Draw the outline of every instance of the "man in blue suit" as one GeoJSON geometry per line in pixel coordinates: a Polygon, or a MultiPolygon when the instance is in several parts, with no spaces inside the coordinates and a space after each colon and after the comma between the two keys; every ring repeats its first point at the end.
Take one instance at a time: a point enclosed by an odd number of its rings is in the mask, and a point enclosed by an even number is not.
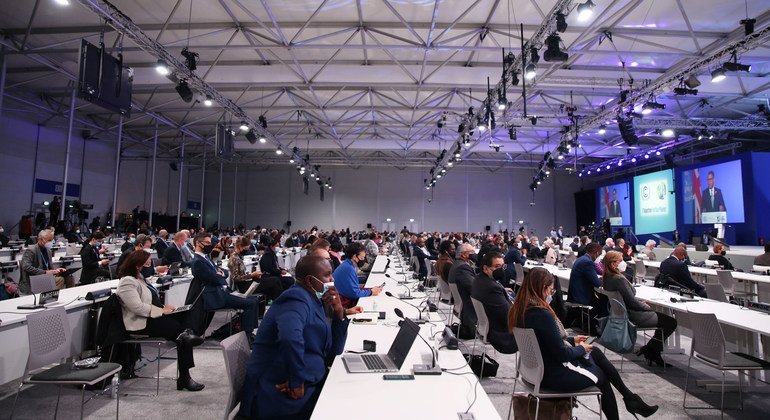
{"type": "Polygon", "coordinates": [[[195,249],[195,256],[192,262],[192,272],[194,280],[198,282],[203,289],[202,296],[205,310],[213,310],[225,308],[239,309],[243,310],[241,317],[242,328],[250,338],[257,324],[258,308],[256,297],[245,298],[232,295],[227,282],[228,275],[227,270],[219,269],[211,260],[209,255],[213,247],[210,233],[203,232],[196,235],[194,239],[195,249]]]}
{"type": "Polygon", "coordinates": [[[249,418],[309,419],[327,375],[327,360],[342,353],[346,340],[349,321],[344,315],[362,311],[360,307],[344,310],[334,286],[329,286],[333,280],[331,266],[322,256],[308,255],[299,260],[296,266],[296,283],[277,298],[266,315],[255,337],[243,387],[239,415],[249,418]]]}
{"type": "MultiPolygon", "coordinates": [[[[589,312],[592,324],[597,315],[606,314],[606,302],[602,305],[594,289],[603,286],[599,278],[594,263],[595,259],[603,252],[601,246],[597,243],[592,242],[586,245],[585,254],[576,260],[571,271],[569,284],[567,302],[572,303],[593,306],[589,312]]],[[[571,312],[567,316],[567,320],[564,326],[570,326],[577,313],[571,312]]]]}

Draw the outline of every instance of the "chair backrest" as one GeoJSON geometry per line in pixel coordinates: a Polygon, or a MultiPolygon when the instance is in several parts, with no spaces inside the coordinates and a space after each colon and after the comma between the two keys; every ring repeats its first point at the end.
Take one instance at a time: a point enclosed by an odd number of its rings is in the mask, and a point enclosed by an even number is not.
{"type": "Polygon", "coordinates": [[[462,311],[462,307],[463,305],[460,293],[457,284],[453,283],[449,283],[449,288],[454,301],[454,311],[459,315],[462,311]]]}
{"type": "Polygon", "coordinates": [[[111,278],[113,279],[117,279],[118,277],[118,264],[116,263],[112,263],[108,265],[111,278]]]}
{"type": "Polygon", "coordinates": [[[635,263],[634,279],[639,280],[643,280],[646,275],[646,266],[642,260],[637,260],[635,263]]]}
{"type": "Polygon", "coordinates": [[[569,268],[570,269],[573,267],[575,262],[577,258],[574,254],[574,253],[571,252],[569,256],[566,259],[565,263],[565,267],[569,268]]]}
{"type": "Polygon", "coordinates": [[[228,419],[233,409],[237,406],[240,401],[241,389],[245,380],[247,364],[250,356],[250,349],[246,333],[242,331],[225,339],[221,343],[230,390],[228,402],[225,413],[224,420],[228,419]]]}
{"type": "Polygon", "coordinates": [[[716,270],[719,282],[727,294],[733,294],[735,286],[735,281],[732,275],[732,272],[727,270],[716,270]]]}
{"type": "Polygon", "coordinates": [[[419,271],[419,261],[417,257],[416,256],[412,256],[410,259],[410,266],[412,269],[412,271],[417,272],[419,271]]]}
{"type": "Polygon", "coordinates": [[[598,292],[607,296],[609,303],[609,312],[611,316],[620,317],[627,318],[627,310],[623,302],[623,297],[619,292],[615,291],[609,291],[603,288],[599,288],[598,292]]]}
{"type": "Polygon", "coordinates": [[[477,317],[477,333],[482,340],[482,341],[486,343],[489,330],[489,321],[486,314],[483,304],[475,298],[471,298],[472,304],[476,313],[477,317]]]}
{"type": "Polygon", "coordinates": [[[523,266],[521,264],[515,263],[514,262],[514,266],[516,274],[516,281],[519,285],[520,284],[522,283],[525,275],[524,274],[523,266]]]}
{"type": "Polygon", "coordinates": [[[437,277],[436,272],[437,272],[436,267],[436,261],[428,260],[428,264],[426,264],[427,276],[429,278],[437,277]]]}
{"type": "Polygon", "coordinates": [[[27,362],[27,372],[35,370],[47,365],[60,362],[71,356],[71,330],[64,306],[33,313],[27,315],[27,324],[29,348],[29,354],[27,362]]]}
{"type": "Polygon", "coordinates": [[[711,283],[704,284],[706,293],[708,298],[722,302],[729,302],[725,292],[721,284],[711,283]]]}
{"type": "Polygon", "coordinates": [[[534,394],[539,394],[540,390],[540,384],[542,380],[544,372],[543,359],[535,333],[533,329],[519,328],[514,328],[513,332],[518,348],[519,354],[518,358],[519,362],[518,369],[518,373],[523,380],[534,387],[534,394]]]}
{"type": "Polygon", "coordinates": [[[451,289],[448,284],[449,283],[444,282],[443,280],[437,279],[437,283],[440,293],[440,299],[448,301],[452,296],[451,289]]]}
{"type": "Polygon", "coordinates": [[[32,275],[29,277],[30,283],[30,288],[32,293],[36,294],[56,289],[55,279],[53,274],[49,274],[45,274],[37,275],[32,275]]]}
{"type": "Polygon", "coordinates": [[[723,332],[714,313],[702,313],[688,312],[688,317],[693,334],[692,345],[692,352],[696,352],[701,355],[707,358],[718,361],[720,367],[724,365],[725,347],[725,340],[723,332]]]}

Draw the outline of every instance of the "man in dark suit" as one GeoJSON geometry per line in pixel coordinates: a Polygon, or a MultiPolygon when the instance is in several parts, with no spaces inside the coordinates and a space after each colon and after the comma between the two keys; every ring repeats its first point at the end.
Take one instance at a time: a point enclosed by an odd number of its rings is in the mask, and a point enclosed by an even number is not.
{"type": "Polygon", "coordinates": [[[770,266],[770,242],[764,244],[764,253],[755,257],[753,264],[755,265],[764,266],[770,266]]]}
{"type": "Polygon", "coordinates": [[[477,317],[471,299],[471,294],[473,282],[476,275],[473,267],[473,263],[470,258],[474,251],[473,247],[469,244],[465,243],[456,249],[456,259],[449,272],[448,280],[449,284],[456,284],[462,303],[462,310],[460,314],[460,331],[458,332],[459,338],[473,338],[473,333],[477,321],[477,317]]]}
{"type": "Polygon", "coordinates": [[[484,310],[489,322],[488,340],[497,351],[507,354],[515,353],[518,349],[513,334],[509,332],[507,322],[508,313],[512,305],[512,299],[509,294],[513,291],[504,288],[500,282],[505,280],[504,266],[504,258],[501,252],[495,251],[487,252],[482,260],[481,271],[474,279],[471,291],[471,297],[482,303],[484,310]]]}
{"type": "Polygon", "coordinates": [[[620,204],[617,198],[617,190],[613,187],[612,196],[612,201],[610,202],[609,213],[609,217],[612,218],[618,217],[622,217],[622,214],[620,204]]]}
{"type": "Polygon", "coordinates": [[[514,283],[517,281],[521,281],[524,279],[517,279],[517,276],[515,268],[515,264],[524,265],[528,257],[522,255],[521,248],[523,246],[522,241],[522,236],[518,235],[511,241],[510,246],[504,258],[504,262],[506,265],[506,278],[507,282],[506,285],[514,283]]]}
{"type": "Polygon", "coordinates": [[[578,252],[578,251],[580,247],[580,240],[578,237],[574,237],[576,238],[573,238],[573,242],[569,245],[571,250],[574,252],[578,252]]]}
{"type": "Polygon", "coordinates": [[[156,251],[158,256],[161,257],[164,255],[165,251],[169,246],[167,242],[168,238],[168,233],[165,229],[161,229],[158,234],[158,238],[153,246],[156,251]]]}
{"type": "Polygon", "coordinates": [[[283,290],[286,290],[294,284],[294,280],[293,277],[287,275],[287,270],[281,267],[280,267],[276,251],[280,249],[280,238],[272,238],[268,243],[268,247],[262,256],[259,261],[260,269],[264,276],[269,276],[280,280],[283,290]]]}
{"type": "Polygon", "coordinates": [[[179,267],[190,267],[192,260],[192,255],[187,255],[189,251],[186,244],[188,237],[186,233],[182,231],[175,233],[173,242],[168,245],[163,255],[163,265],[170,265],[177,262],[181,263],[179,267]]]}
{"type": "Polygon", "coordinates": [[[418,237],[417,242],[413,246],[413,255],[418,258],[419,266],[419,271],[420,276],[427,276],[427,268],[428,260],[436,260],[437,258],[431,255],[425,244],[426,242],[425,237],[418,237]]]}
{"type": "Polygon", "coordinates": [[[227,271],[216,267],[208,255],[213,248],[210,233],[200,233],[195,236],[195,256],[192,262],[192,272],[194,279],[203,289],[202,296],[205,310],[215,310],[225,308],[239,309],[243,311],[241,317],[242,330],[251,338],[257,323],[257,298],[251,296],[247,298],[231,295],[232,291],[227,284],[227,271]]]}
{"type": "Polygon", "coordinates": [[[694,281],[685,262],[686,253],[685,249],[681,247],[677,247],[671,255],[670,257],[661,262],[660,269],[659,268],[660,274],[668,276],[672,280],[674,285],[679,285],[682,287],[692,290],[700,296],[705,298],[706,297],[705,287],[694,281]]]}
{"type": "Polygon", "coordinates": [[[702,213],[713,212],[725,212],[726,209],[721,190],[715,187],[714,175],[714,171],[709,171],[707,175],[708,188],[702,191],[702,213]]]}
{"type": "Polygon", "coordinates": [[[136,235],[133,233],[129,233],[125,239],[125,241],[121,246],[121,252],[124,252],[133,248],[136,241],[136,235]]]}
{"type": "Polygon", "coordinates": [[[599,278],[593,261],[601,254],[602,250],[599,244],[595,243],[589,243],[585,248],[586,253],[574,262],[570,275],[570,279],[568,291],[568,302],[586,305],[591,305],[595,307],[597,303],[597,297],[594,288],[601,287],[602,284],[599,278]]]}
{"type": "Polygon", "coordinates": [[[53,255],[51,251],[53,244],[53,231],[47,229],[39,232],[37,236],[37,243],[28,247],[24,252],[20,264],[20,277],[18,287],[18,291],[20,295],[27,295],[31,293],[30,276],[34,275],[49,274],[53,274],[56,278],[57,288],[63,288],[65,283],[68,288],[74,284],[71,276],[66,279],[56,276],[66,269],[53,267],[53,255]]]}
{"type": "Polygon", "coordinates": [[[108,259],[102,259],[101,255],[104,251],[99,246],[104,237],[102,232],[96,230],[91,236],[88,242],[84,244],[80,252],[82,263],[82,269],[80,279],[80,284],[89,284],[94,283],[97,277],[101,277],[108,279],[112,276],[107,268],[109,263],[108,259]]]}

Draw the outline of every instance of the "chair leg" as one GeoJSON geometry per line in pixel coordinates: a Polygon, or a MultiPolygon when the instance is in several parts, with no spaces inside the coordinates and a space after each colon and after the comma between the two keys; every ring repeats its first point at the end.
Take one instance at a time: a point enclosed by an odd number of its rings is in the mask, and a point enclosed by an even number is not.
{"type": "Polygon", "coordinates": [[[686,399],[688,387],[689,379],[689,373],[692,356],[692,353],[688,359],[688,363],[686,373],[686,378],[684,391],[683,404],[683,408],[687,409],[686,404],[686,399]]]}
{"type": "Polygon", "coordinates": [[[720,412],[721,418],[723,418],[724,412],[724,395],[725,375],[725,371],[722,371],[722,375],[723,377],[721,383],[721,389],[720,408],[720,412]]]}
{"type": "Polygon", "coordinates": [[[598,397],[599,405],[599,420],[602,420],[602,416],[603,412],[602,407],[602,398],[601,394],[598,394],[597,399],[598,397]]]}
{"type": "Polygon", "coordinates": [[[486,344],[482,352],[481,359],[481,363],[479,375],[479,381],[483,378],[483,374],[484,364],[486,352],[486,344]]]}
{"type": "Polygon", "coordinates": [[[20,391],[23,385],[23,382],[21,382],[17,390],[16,397],[15,395],[14,401],[12,407],[12,411],[11,411],[9,419],[13,420],[13,416],[15,411],[15,407],[17,403],[17,401],[19,397],[20,391]]]}
{"type": "Polygon", "coordinates": [[[81,387],[81,401],[80,414],[80,418],[81,420],[84,418],[84,414],[85,394],[85,390],[86,386],[84,383],[81,387]]]}
{"type": "Polygon", "coordinates": [[[742,394],[742,385],[743,371],[738,371],[739,385],[739,393],[740,404],[740,409],[742,412],[744,408],[742,394]]]}
{"type": "Polygon", "coordinates": [[[536,405],[535,420],[537,420],[539,413],[539,407],[540,399],[539,397],[535,397],[536,399],[536,405]]]}
{"type": "Polygon", "coordinates": [[[120,394],[119,390],[120,382],[120,378],[119,374],[115,374],[118,376],[118,381],[116,385],[116,391],[115,389],[116,397],[116,420],[120,419],[119,418],[119,408],[120,394]]]}
{"type": "Polygon", "coordinates": [[[157,365],[156,388],[156,392],[155,397],[159,396],[159,392],[160,372],[160,366],[161,348],[161,344],[162,343],[158,342],[158,351],[156,363],[157,365]]]}
{"type": "Polygon", "coordinates": [[[57,388],[57,398],[55,407],[54,420],[57,418],[58,414],[58,409],[60,400],[61,390],[61,385],[58,385],[57,388]]]}

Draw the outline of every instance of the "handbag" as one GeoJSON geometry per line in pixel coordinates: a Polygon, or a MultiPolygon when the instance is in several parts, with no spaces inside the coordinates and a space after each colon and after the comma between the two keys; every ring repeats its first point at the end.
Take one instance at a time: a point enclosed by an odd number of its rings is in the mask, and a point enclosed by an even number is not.
{"type": "Polygon", "coordinates": [[[472,370],[479,378],[494,377],[498,374],[499,363],[488,355],[484,355],[483,359],[481,355],[470,355],[464,353],[463,356],[467,361],[472,370]]]}
{"type": "MultiPolygon", "coordinates": [[[[571,420],[572,404],[571,398],[563,398],[547,399],[541,398],[538,413],[538,418],[558,420],[571,420]]],[[[525,393],[517,393],[513,394],[513,408],[514,418],[518,420],[534,420],[537,406],[537,402],[535,398],[525,393]]]]}
{"type": "Polygon", "coordinates": [[[637,330],[635,325],[629,321],[625,305],[621,302],[613,298],[612,300],[623,307],[625,316],[614,316],[610,311],[610,315],[599,319],[599,323],[601,335],[597,341],[611,351],[622,354],[632,352],[634,348],[637,335],[637,330]]]}

